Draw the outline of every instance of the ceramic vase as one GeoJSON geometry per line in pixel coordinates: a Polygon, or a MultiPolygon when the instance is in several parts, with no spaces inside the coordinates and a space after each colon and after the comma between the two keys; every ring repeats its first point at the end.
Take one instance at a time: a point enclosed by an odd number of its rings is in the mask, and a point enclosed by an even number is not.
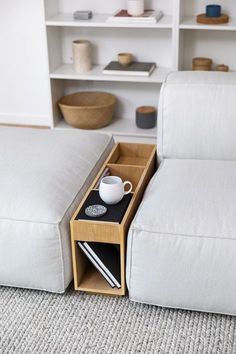
{"type": "Polygon", "coordinates": [[[90,41],[84,40],[77,40],[73,42],[73,60],[74,70],[78,73],[83,73],[88,71],[91,70],[92,66],[92,46],[90,41]]]}
{"type": "Polygon", "coordinates": [[[128,0],[127,5],[127,11],[129,15],[134,16],[141,16],[144,12],[144,0],[128,0]]]}

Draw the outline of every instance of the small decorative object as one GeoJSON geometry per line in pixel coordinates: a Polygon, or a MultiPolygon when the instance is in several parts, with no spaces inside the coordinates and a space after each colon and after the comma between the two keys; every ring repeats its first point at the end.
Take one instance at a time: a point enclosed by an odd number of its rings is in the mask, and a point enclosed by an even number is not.
{"type": "Polygon", "coordinates": [[[229,66],[228,65],[220,64],[216,66],[216,71],[227,72],[229,71],[229,66]]]}
{"type": "Polygon", "coordinates": [[[73,43],[73,58],[74,70],[78,73],[83,73],[91,70],[92,66],[92,46],[90,41],[86,40],[75,40],[73,43]]]}
{"type": "Polygon", "coordinates": [[[87,20],[92,18],[92,11],[88,10],[78,10],[80,11],[75,11],[73,15],[73,16],[75,20],[87,20]]]}
{"type": "Polygon", "coordinates": [[[206,8],[206,13],[200,14],[197,17],[197,22],[203,24],[212,25],[223,24],[228,22],[229,20],[229,16],[221,13],[221,7],[220,5],[216,5],[212,4],[214,5],[207,5],[206,8]]]}
{"type": "Polygon", "coordinates": [[[116,102],[116,98],[112,94],[104,92],[79,92],[77,93],[62,97],[59,101],[58,104],[65,120],[68,124],[74,127],[84,129],[96,129],[101,128],[107,125],[111,122],[113,115],[116,102]]]}
{"type": "Polygon", "coordinates": [[[105,206],[97,204],[98,205],[92,205],[88,207],[85,209],[85,213],[87,216],[95,218],[100,217],[106,214],[107,212],[107,208],[105,206]]]}
{"type": "Polygon", "coordinates": [[[133,54],[131,53],[119,53],[118,56],[118,61],[122,66],[126,66],[130,65],[133,61],[133,54]]]}
{"type": "Polygon", "coordinates": [[[197,22],[203,24],[211,25],[215,25],[224,24],[229,22],[229,16],[225,14],[221,14],[221,16],[219,17],[207,17],[206,14],[201,14],[197,16],[197,22]]]}
{"type": "Polygon", "coordinates": [[[144,0],[128,0],[127,5],[127,11],[129,15],[134,16],[139,16],[143,15],[144,11],[144,0]]]}
{"type": "Polygon", "coordinates": [[[134,61],[128,65],[122,65],[117,61],[111,61],[103,70],[103,74],[112,75],[119,75],[140,76],[150,76],[152,73],[156,68],[156,63],[152,62],[142,62],[134,61]]]}
{"type": "Polygon", "coordinates": [[[144,13],[140,16],[131,16],[126,9],[121,9],[117,11],[112,15],[107,18],[106,22],[125,23],[137,23],[154,24],[158,22],[163,16],[164,15],[162,11],[160,10],[144,10],[144,13]]]}
{"type": "Polygon", "coordinates": [[[150,129],[154,127],[155,127],[157,118],[157,111],[155,107],[149,106],[141,106],[136,109],[136,123],[137,127],[144,129],[150,129]]]}
{"type": "Polygon", "coordinates": [[[220,17],[221,15],[221,6],[219,5],[207,5],[206,8],[206,16],[209,17],[220,17]]]}
{"type": "Polygon", "coordinates": [[[132,190],[132,182],[128,181],[123,182],[121,178],[117,176],[107,176],[103,178],[102,179],[99,188],[99,194],[101,199],[107,204],[113,205],[118,203],[123,199],[124,195],[125,195],[129,194],[132,190]],[[125,191],[125,186],[127,185],[131,186],[130,187],[128,191],[125,191]]]}
{"type": "Polygon", "coordinates": [[[192,70],[197,71],[197,70],[202,71],[211,71],[212,69],[212,59],[208,58],[200,57],[195,57],[197,58],[193,58],[192,63],[192,70]]]}

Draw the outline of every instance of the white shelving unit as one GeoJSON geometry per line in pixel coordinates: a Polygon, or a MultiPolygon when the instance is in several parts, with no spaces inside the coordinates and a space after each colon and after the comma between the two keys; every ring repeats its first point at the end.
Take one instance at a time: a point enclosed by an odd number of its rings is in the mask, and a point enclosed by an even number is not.
{"type": "Polygon", "coordinates": [[[222,12],[228,14],[230,18],[229,23],[221,25],[210,25],[200,24],[196,22],[196,16],[201,13],[204,13],[206,5],[209,4],[209,0],[180,0],[178,29],[179,37],[178,70],[191,70],[192,57],[201,56],[213,58],[213,69],[217,64],[221,64],[223,63],[229,65],[231,71],[236,71],[236,48],[235,44],[236,18],[236,3],[232,0],[218,0],[217,3],[222,6],[222,12]]]}
{"type": "Polygon", "coordinates": [[[159,22],[155,24],[131,23],[111,23],[106,21],[111,14],[93,14],[93,18],[88,21],[84,21],[74,20],[72,14],[58,14],[45,21],[47,26],[64,27],[87,27],[92,28],[90,27],[101,28],[161,28],[172,29],[172,16],[165,16],[161,18],[159,22]]]}
{"type": "Polygon", "coordinates": [[[64,64],[59,67],[54,71],[50,73],[50,78],[53,79],[83,80],[100,81],[124,82],[149,83],[162,83],[167,74],[171,70],[168,68],[163,68],[159,67],[157,71],[156,69],[150,77],[140,76],[113,75],[105,75],[102,73],[105,66],[105,64],[101,65],[94,65],[92,69],[88,72],[83,74],[77,74],[73,69],[73,64],[64,64]]]}
{"type": "Polygon", "coordinates": [[[158,100],[161,84],[169,72],[175,70],[187,70],[191,69],[192,58],[196,56],[207,56],[212,58],[215,64],[225,63],[229,65],[232,70],[236,70],[236,50],[235,41],[236,21],[236,4],[234,0],[219,0],[223,10],[231,16],[228,24],[215,26],[197,24],[196,15],[205,11],[205,7],[209,1],[205,0],[159,0],[157,4],[155,0],[146,0],[146,8],[162,9],[164,16],[157,24],[119,23],[110,23],[105,20],[118,9],[126,7],[126,0],[116,0],[108,2],[101,0],[90,0],[89,7],[87,0],[44,0],[45,14],[45,25],[47,36],[49,67],[49,78],[52,92],[53,126],[59,129],[73,129],[64,122],[57,107],[57,101],[61,96],[78,91],[89,90],[99,90],[111,92],[116,95],[118,102],[115,116],[120,118],[107,127],[98,131],[112,133],[118,141],[139,141],[154,143],[156,136],[156,128],[149,130],[138,129],[135,125],[135,107],[142,105],[151,105],[158,106],[158,100]],[[150,77],[144,77],[105,75],[102,72],[105,65],[110,61],[116,59],[117,53],[126,51],[134,53],[139,61],[153,61],[157,63],[157,68],[150,77]],[[94,65],[91,71],[84,74],[78,74],[74,72],[72,62],[72,42],[76,39],[89,39],[93,44],[93,53],[94,65]],[[89,8],[95,13],[90,21],[75,21],[72,14],[75,10],[89,8]]]}

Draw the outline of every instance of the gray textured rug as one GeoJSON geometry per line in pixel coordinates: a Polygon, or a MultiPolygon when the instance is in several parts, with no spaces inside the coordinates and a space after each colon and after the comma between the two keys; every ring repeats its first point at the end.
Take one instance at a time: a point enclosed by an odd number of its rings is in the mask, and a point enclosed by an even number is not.
{"type": "Polygon", "coordinates": [[[161,353],[165,354],[178,353],[184,354],[201,353],[209,354],[211,353],[226,354],[236,353],[236,317],[226,316],[160,308],[152,306],[133,303],[126,298],[96,296],[75,292],[70,289],[63,295],[59,295],[42,292],[0,287],[0,354],[6,354],[15,353],[19,354],[64,353],[117,353],[131,354],[161,353]]]}

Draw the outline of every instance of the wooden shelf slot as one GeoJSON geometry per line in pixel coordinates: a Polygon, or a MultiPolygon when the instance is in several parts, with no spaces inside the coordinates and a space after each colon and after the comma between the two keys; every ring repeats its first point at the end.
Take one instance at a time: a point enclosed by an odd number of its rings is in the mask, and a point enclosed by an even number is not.
{"type": "MultiPolygon", "coordinates": [[[[78,277],[76,283],[76,289],[78,290],[95,293],[99,292],[104,294],[117,295],[124,295],[125,291],[125,286],[123,285],[120,289],[111,287],[101,274],[96,268],[87,258],[79,248],[79,247],[76,243],[76,255],[79,261],[77,264],[77,267],[81,263],[85,265],[82,270],[77,268],[77,271],[78,277]]],[[[121,270],[122,272],[121,261],[120,263],[121,270]]],[[[118,247],[118,245],[114,245],[118,247]]],[[[123,278],[123,274],[121,278],[123,278]]],[[[120,254],[120,247],[119,250],[120,254]]]]}
{"type": "Polygon", "coordinates": [[[151,153],[153,150],[153,145],[143,144],[139,144],[121,143],[123,144],[118,144],[113,154],[108,162],[108,163],[124,165],[142,166],[145,167],[147,163],[151,153]]]}
{"type": "Polygon", "coordinates": [[[133,194],[134,193],[138,184],[143,173],[145,168],[144,167],[128,165],[112,164],[107,164],[108,167],[112,176],[119,176],[123,181],[127,181],[127,180],[131,182],[133,187],[132,190],[133,194]]]}
{"type": "Polygon", "coordinates": [[[103,277],[98,270],[94,267],[89,265],[86,269],[81,281],[80,282],[78,287],[77,290],[89,292],[98,294],[98,292],[102,294],[113,295],[124,295],[124,289],[112,288],[103,277]]]}
{"type": "Polygon", "coordinates": [[[79,241],[98,242],[102,242],[114,244],[120,244],[120,224],[111,222],[105,222],[93,220],[79,220],[74,222],[74,240],[79,241]]]}

